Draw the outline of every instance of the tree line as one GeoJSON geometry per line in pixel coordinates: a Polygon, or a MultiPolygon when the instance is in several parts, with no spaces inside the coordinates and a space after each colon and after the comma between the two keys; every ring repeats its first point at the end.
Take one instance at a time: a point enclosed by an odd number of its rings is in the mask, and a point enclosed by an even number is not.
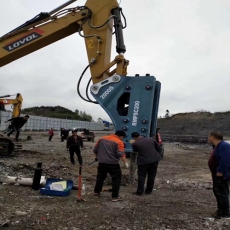
{"type": "Polygon", "coordinates": [[[23,109],[22,112],[23,114],[27,113],[31,115],[40,116],[50,117],[54,118],[65,119],[78,120],[85,121],[89,121],[89,122],[93,121],[93,119],[91,115],[86,113],[85,111],[81,111],[77,109],[74,112],[66,108],[59,106],[53,106],[55,107],[49,106],[39,106],[41,107],[35,106],[37,107],[32,107],[23,109]]]}

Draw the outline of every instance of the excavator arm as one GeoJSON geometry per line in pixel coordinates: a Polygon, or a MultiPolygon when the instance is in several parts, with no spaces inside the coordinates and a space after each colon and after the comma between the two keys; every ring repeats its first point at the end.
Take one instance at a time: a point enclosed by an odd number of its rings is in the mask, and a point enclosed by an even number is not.
{"type": "MultiPolygon", "coordinates": [[[[6,139],[0,132],[0,156],[9,156],[22,149],[22,145],[19,143],[18,142],[14,143],[12,139],[11,141],[8,137],[6,139]]],[[[12,105],[13,109],[12,116],[12,118],[20,116],[23,99],[20,93],[17,93],[15,99],[11,99],[7,98],[13,95],[10,95],[0,96],[0,108],[2,104],[3,106],[4,109],[4,105],[12,105]]]]}
{"type": "MultiPolygon", "coordinates": [[[[84,37],[89,61],[91,74],[93,83],[100,82],[103,78],[105,79],[112,74],[106,72],[114,65],[119,63],[118,72],[122,75],[124,72],[122,66],[124,66],[123,62],[125,61],[123,55],[118,55],[113,62],[110,63],[111,55],[111,47],[113,28],[112,21],[116,16],[111,14],[112,11],[118,14],[120,9],[116,0],[101,0],[95,4],[95,0],[88,0],[85,5],[85,6],[66,9],[61,8],[77,0],[72,0],[52,11],[49,13],[42,13],[34,18],[25,23],[21,26],[6,34],[0,38],[0,67],[42,48],[68,36],[77,32],[83,37],[84,37]],[[82,33],[83,30],[84,36],[82,33]]],[[[125,51],[125,47],[122,51],[123,54],[125,51]]]]}
{"type": "Polygon", "coordinates": [[[23,99],[20,93],[17,93],[16,97],[14,98],[16,99],[8,99],[5,97],[10,97],[11,95],[0,96],[0,104],[5,105],[12,105],[13,107],[13,109],[12,118],[20,116],[21,110],[23,99]]]}
{"type": "MultiPolygon", "coordinates": [[[[144,136],[154,136],[155,134],[161,84],[154,76],[147,75],[141,77],[137,74],[135,77],[127,76],[127,67],[130,62],[123,57],[126,50],[124,42],[122,16],[126,24],[122,10],[119,6],[117,0],[102,0],[98,1],[92,0],[87,0],[84,6],[65,9],[63,8],[77,0],[71,0],[48,13],[42,13],[29,21],[10,32],[0,37],[0,67],[51,44],[72,34],[77,33],[84,38],[88,57],[88,64],[81,77],[88,67],[91,73],[91,79],[93,84],[90,88],[90,92],[97,101],[92,101],[87,94],[90,81],[87,86],[86,93],[87,99],[83,98],[80,94],[81,98],[89,102],[100,104],[108,114],[112,120],[116,130],[121,129],[126,132],[125,143],[127,152],[133,151],[130,144],[132,132],[139,132],[144,136]],[[115,34],[116,40],[116,50],[118,54],[111,62],[111,47],[113,34],[115,34]]],[[[79,83],[78,85],[78,94],[79,92],[79,83]]]]}

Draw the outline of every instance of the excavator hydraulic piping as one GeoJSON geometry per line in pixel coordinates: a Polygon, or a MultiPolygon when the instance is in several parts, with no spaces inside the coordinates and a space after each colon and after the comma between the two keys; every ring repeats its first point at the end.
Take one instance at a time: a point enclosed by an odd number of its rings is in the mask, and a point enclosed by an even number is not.
{"type": "Polygon", "coordinates": [[[0,96],[0,98],[3,98],[13,96],[11,95],[3,95],[5,96],[0,96]]]}
{"type": "Polygon", "coordinates": [[[65,3],[56,8],[49,12],[49,14],[50,16],[55,13],[67,6],[71,4],[76,1],[78,0],[70,0],[65,3]]]}
{"type": "Polygon", "coordinates": [[[50,17],[50,15],[49,14],[45,12],[41,12],[41,13],[37,15],[33,18],[31,20],[27,21],[23,24],[16,28],[4,35],[0,37],[0,40],[9,35],[21,29],[23,29],[23,28],[33,24],[40,21],[50,17]]]}
{"type": "Polygon", "coordinates": [[[6,36],[25,27],[26,27],[40,21],[48,18],[53,14],[60,10],[78,0],[70,0],[65,3],[54,9],[48,13],[46,12],[42,12],[39,14],[35,16],[35,17],[21,25],[13,30],[2,36],[0,38],[1,39],[6,36]]]}
{"type": "Polygon", "coordinates": [[[114,24],[116,39],[117,46],[116,47],[116,52],[119,54],[124,53],[126,52],[126,48],[124,43],[123,30],[122,32],[123,28],[123,27],[121,19],[121,8],[119,7],[120,8],[116,8],[112,10],[112,13],[115,17],[114,18],[114,24]]]}

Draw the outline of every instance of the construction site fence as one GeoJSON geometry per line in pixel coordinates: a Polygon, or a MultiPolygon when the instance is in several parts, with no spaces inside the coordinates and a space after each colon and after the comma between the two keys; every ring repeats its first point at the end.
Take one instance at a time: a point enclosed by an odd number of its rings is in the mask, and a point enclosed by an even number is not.
{"type": "MultiPolygon", "coordinates": [[[[97,122],[91,122],[76,120],[63,119],[46,117],[36,116],[30,115],[28,114],[30,117],[26,124],[23,126],[21,130],[37,131],[41,131],[50,130],[48,129],[52,128],[55,130],[59,130],[62,128],[68,129],[81,128],[85,128],[94,131],[100,131],[108,129],[104,125],[104,124],[97,122]]],[[[5,123],[5,121],[9,120],[12,116],[12,112],[8,111],[0,111],[0,131],[2,131],[6,130],[9,124],[9,122],[5,123]]],[[[27,114],[22,114],[19,116],[23,117],[27,114]]]]}

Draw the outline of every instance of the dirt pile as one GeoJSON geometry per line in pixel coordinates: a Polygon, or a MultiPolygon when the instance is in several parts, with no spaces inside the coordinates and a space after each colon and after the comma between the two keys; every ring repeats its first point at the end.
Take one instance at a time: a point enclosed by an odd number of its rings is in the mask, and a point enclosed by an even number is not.
{"type": "Polygon", "coordinates": [[[230,136],[230,112],[217,113],[203,112],[182,113],[176,114],[168,118],[164,118],[158,119],[158,127],[160,127],[160,132],[163,137],[172,136],[182,136],[191,135],[197,137],[207,137],[208,133],[212,131],[218,131],[222,132],[224,136],[230,136]]]}
{"type": "MultiPolygon", "coordinates": [[[[82,151],[83,161],[83,181],[86,186],[85,202],[77,202],[77,190],[73,190],[68,197],[54,197],[41,195],[39,191],[34,190],[27,186],[0,184],[0,226],[14,230],[26,229],[30,230],[37,229],[48,230],[52,229],[61,230],[96,230],[100,229],[129,230],[183,230],[218,229],[226,230],[230,228],[230,222],[226,220],[214,220],[211,215],[216,209],[216,204],[212,189],[211,178],[207,163],[211,150],[211,146],[165,143],[165,158],[160,163],[153,194],[139,197],[132,194],[136,189],[137,183],[131,184],[127,183],[127,178],[129,171],[122,166],[123,178],[120,194],[125,199],[121,202],[111,202],[111,192],[102,192],[100,199],[94,199],[93,190],[96,178],[97,163],[89,165],[94,159],[92,152],[93,142],[84,142],[86,148],[82,151]]],[[[0,158],[0,170],[1,176],[7,175],[12,176],[33,177],[35,167],[38,162],[42,162],[43,174],[46,178],[60,178],[73,180],[75,186],[77,185],[78,177],[78,165],[71,166],[68,153],[65,148],[65,142],[60,142],[60,137],[55,135],[52,142],[48,142],[47,133],[24,133],[20,134],[24,141],[29,134],[34,138],[30,141],[23,142],[23,149],[14,158],[0,158]]],[[[105,184],[110,188],[110,183],[108,179],[105,184]]],[[[97,134],[96,138],[101,136],[97,134]]]]}

